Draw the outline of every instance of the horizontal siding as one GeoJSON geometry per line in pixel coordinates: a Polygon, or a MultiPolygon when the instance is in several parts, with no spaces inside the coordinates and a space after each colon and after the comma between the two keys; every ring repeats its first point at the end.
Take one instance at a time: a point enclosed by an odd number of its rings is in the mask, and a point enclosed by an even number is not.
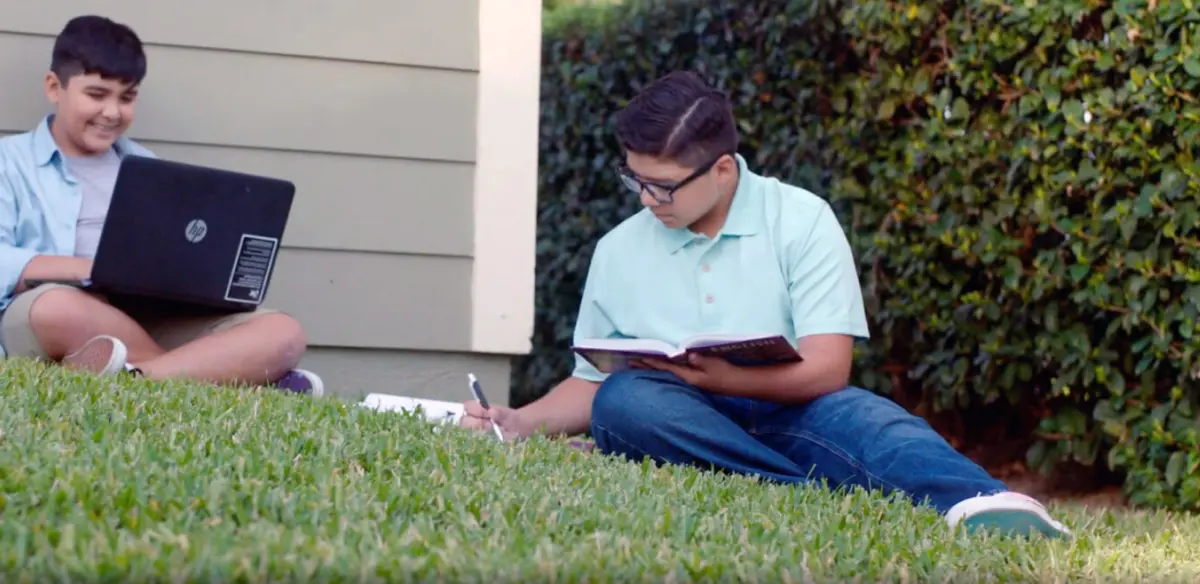
{"type": "MultiPolygon", "coordinates": [[[[285,177],[297,184],[297,192],[283,241],[285,247],[469,257],[473,254],[473,217],[472,210],[473,166],[467,164],[203,146],[150,141],[141,143],[163,158],[269,176],[285,177]]],[[[0,130],[0,138],[16,132],[0,130]]]]}
{"type": "Polygon", "coordinates": [[[290,152],[152,142],[144,142],[158,156],[205,165],[270,176],[286,177],[297,184],[297,193],[284,241],[285,245],[297,247],[386,252],[400,252],[471,257],[473,250],[472,194],[474,174],[473,165],[418,160],[290,152]]]}
{"type": "MultiPolygon", "coordinates": [[[[152,66],[130,135],[166,158],[285,178],[297,183],[297,199],[284,244],[297,247],[464,256],[473,254],[474,99],[444,99],[439,94],[473,94],[476,74],[303,59],[153,47],[152,66]],[[391,114],[317,95],[335,85],[364,87],[365,93],[379,92],[378,87],[396,85],[390,93],[399,105],[391,114]],[[409,84],[422,86],[421,78],[433,76],[454,81],[452,89],[430,90],[418,100],[399,97],[413,90],[394,83],[411,75],[409,84]],[[234,95],[214,80],[230,69],[244,70],[234,79],[255,79],[256,83],[238,83],[234,95]],[[308,65],[337,70],[312,76],[305,67],[273,67],[272,62],[308,65]],[[442,115],[426,116],[429,102],[448,107],[442,115]],[[439,126],[442,130],[401,131],[401,127],[439,126]],[[288,114],[273,106],[276,101],[287,101],[288,114]],[[209,87],[223,88],[214,95],[209,87]],[[391,122],[373,120],[389,116],[391,122]]],[[[6,81],[10,98],[0,109],[0,131],[16,132],[31,129],[48,110],[40,82],[44,60],[23,56],[49,53],[49,39],[0,33],[0,78],[6,81]]]]}
{"type": "Polygon", "coordinates": [[[298,249],[283,249],[265,303],[293,314],[306,326],[311,344],[321,346],[462,350],[470,346],[471,320],[471,259],[298,249]]]}
{"type": "MultiPolygon", "coordinates": [[[[297,220],[299,213],[293,212],[265,305],[284,310],[297,317],[305,326],[312,346],[383,348],[387,349],[460,350],[470,346],[470,304],[472,261],[469,257],[449,257],[297,248],[296,240],[301,239],[306,224],[297,220]]],[[[342,226],[348,222],[338,220],[329,224],[342,226]]],[[[0,131],[0,139],[9,134],[0,131]]],[[[295,208],[303,212],[299,201],[295,208]]]]}
{"type": "MultiPolygon", "coordinates": [[[[476,73],[267,55],[156,46],[147,48],[149,69],[131,136],[136,138],[201,144],[469,162],[475,161],[476,73]]],[[[33,124],[47,109],[42,84],[53,41],[50,37],[0,34],[0,79],[4,79],[5,103],[0,109],[0,130],[21,130],[33,124]]]]}
{"type": "Polygon", "coordinates": [[[491,403],[506,406],[510,404],[510,382],[511,358],[506,355],[490,355],[414,350],[385,350],[326,348],[311,348],[300,361],[300,366],[321,373],[327,392],[345,400],[360,401],[370,393],[402,394],[413,397],[460,402],[468,398],[466,382],[469,372],[477,377],[491,403]]]}
{"type": "MultiPolygon", "coordinates": [[[[293,212],[265,304],[295,315],[307,329],[310,343],[316,347],[450,350],[462,350],[470,345],[470,290],[472,286],[472,258],[426,255],[340,251],[329,249],[296,248],[295,240],[300,238],[305,225],[297,220],[299,213],[293,212]]],[[[330,224],[343,225],[342,220],[330,224]]],[[[0,132],[0,139],[8,135],[0,132]]]]}
{"type": "Polygon", "coordinates": [[[285,178],[297,183],[297,198],[266,304],[294,314],[306,327],[312,347],[328,347],[462,351],[470,348],[478,31],[477,0],[443,0],[439,2],[352,0],[345,2],[215,2],[206,4],[68,0],[44,5],[4,2],[0,9],[0,79],[6,91],[0,103],[0,134],[28,131],[49,111],[41,88],[54,36],[69,17],[94,11],[131,24],[148,43],[149,71],[130,136],[166,158],[285,178]]]}
{"type": "Polygon", "coordinates": [[[46,2],[7,0],[0,2],[0,31],[56,35],[70,18],[82,14],[101,14],[132,26],[145,42],[219,49],[321,57],[350,60],[472,70],[478,69],[478,0],[438,0],[434,2],[407,0],[216,0],[189,3],[139,0],[57,0],[46,2]]]}

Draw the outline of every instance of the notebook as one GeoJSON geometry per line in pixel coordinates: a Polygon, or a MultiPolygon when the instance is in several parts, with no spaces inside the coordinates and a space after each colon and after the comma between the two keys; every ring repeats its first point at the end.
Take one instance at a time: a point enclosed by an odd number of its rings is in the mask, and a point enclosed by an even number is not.
{"type": "Polygon", "coordinates": [[[462,403],[377,393],[370,393],[358,405],[380,411],[394,411],[420,413],[426,420],[435,423],[457,424],[464,413],[464,407],[462,403]]]}

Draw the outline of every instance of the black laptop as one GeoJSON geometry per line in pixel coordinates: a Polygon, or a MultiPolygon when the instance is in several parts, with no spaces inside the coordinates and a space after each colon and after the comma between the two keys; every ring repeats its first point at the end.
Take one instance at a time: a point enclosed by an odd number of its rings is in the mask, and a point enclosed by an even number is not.
{"type": "Polygon", "coordinates": [[[27,287],[50,282],[75,286],[109,296],[123,297],[127,302],[140,300],[216,312],[251,311],[260,305],[266,296],[295,193],[295,184],[289,181],[153,158],[129,155],[122,160],[89,280],[26,280],[27,287]]]}

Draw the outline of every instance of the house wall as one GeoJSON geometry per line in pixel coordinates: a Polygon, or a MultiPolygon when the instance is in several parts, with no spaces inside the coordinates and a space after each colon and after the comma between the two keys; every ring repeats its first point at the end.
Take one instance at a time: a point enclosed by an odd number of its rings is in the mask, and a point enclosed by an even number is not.
{"type": "Polygon", "coordinates": [[[30,130],[49,109],[41,89],[54,37],[71,16],[101,13],[133,27],[147,45],[149,69],[130,136],[166,158],[288,178],[297,184],[297,196],[266,304],[292,312],[307,327],[311,348],[302,365],[321,372],[331,390],[353,398],[373,390],[450,399],[466,398],[465,373],[474,371],[499,403],[507,399],[509,355],[527,352],[532,325],[540,6],[538,0],[351,0],[276,4],[227,0],[180,4],[148,1],[61,0],[51,3],[4,2],[0,7],[0,76],[5,86],[0,104],[0,134],[30,130]]]}

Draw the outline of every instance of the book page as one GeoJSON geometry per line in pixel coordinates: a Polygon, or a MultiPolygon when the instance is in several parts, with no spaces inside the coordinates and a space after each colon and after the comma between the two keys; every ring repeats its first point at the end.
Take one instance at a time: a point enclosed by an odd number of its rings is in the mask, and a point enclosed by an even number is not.
{"type": "Polygon", "coordinates": [[[678,352],[677,348],[667,343],[654,339],[586,339],[575,345],[575,348],[593,351],[604,351],[632,353],[646,353],[659,354],[665,356],[672,356],[678,352]]]}

